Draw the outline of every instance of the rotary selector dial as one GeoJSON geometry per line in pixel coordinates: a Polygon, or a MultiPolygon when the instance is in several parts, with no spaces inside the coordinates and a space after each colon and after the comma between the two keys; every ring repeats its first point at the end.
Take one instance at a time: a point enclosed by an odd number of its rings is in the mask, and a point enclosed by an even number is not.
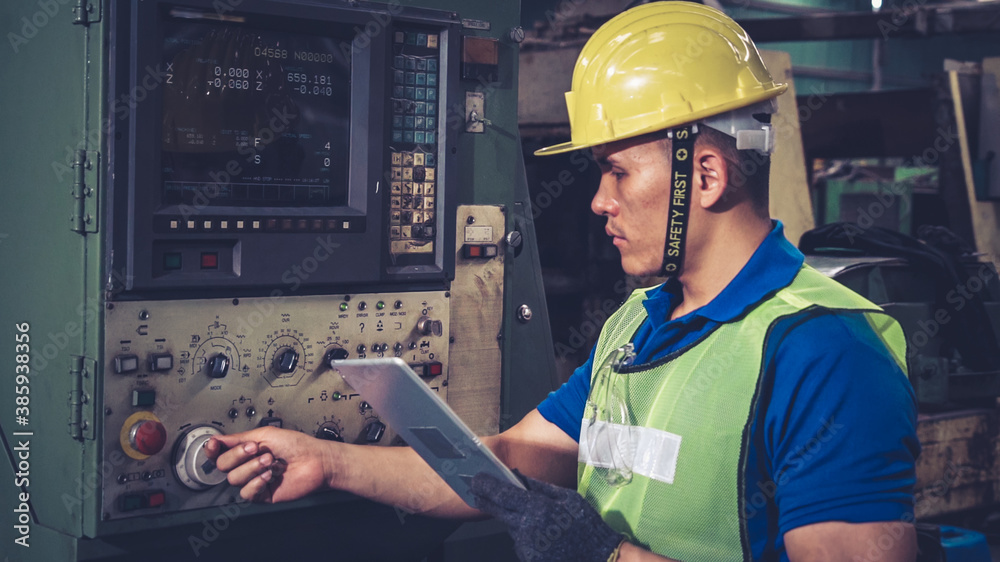
{"type": "Polygon", "coordinates": [[[241,368],[239,348],[230,340],[224,337],[211,337],[201,343],[193,358],[193,367],[195,372],[204,374],[212,378],[224,378],[232,370],[239,372],[241,368]]]}
{"type": "Polygon", "coordinates": [[[180,437],[175,445],[173,453],[173,471],[179,482],[191,490],[198,491],[206,490],[225,481],[227,477],[225,473],[217,469],[213,460],[209,459],[205,451],[205,445],[214,436],[223,434],[220,430],[212,426],[200,425],[189,429],[180,437]]]}
{"type": "Polygon", "coordinates": [[[220,353],[213,356],[208,362],[206,368],[208,375],[213,378],[224,378],[228,373],[230,364],[230,360],[228,356],[222,353],[220,353]]]}
{"type": "Polygon", "coordinates": [[[319,439],[342,442],[344,441],[343,434],[343,430],[340,425],[333,421],[325,421],[318,427],[314,435],[319,439]]]}
{"type": "Polygon", "coordinates": [[[343,360],[348,358],[350,354],[347,350],[336,344],[325,352],[323,361],[325,365],[332,368],[335,361],[343,360]]]}
{"type": "Polygon", "coordinates": [[[311,367],[311,346],[307,337],[296,330],[287,330],[274,333],[261,344],[263,355],[258,366],[263,376],[272,387],[293,386],[298,384],[311,367]]]}
{"type": "Polygon", "coordinates": [[[298,364],[299,357],[299,353],[294,349],[289,348],[284,350],[277,354],[274,363],[273,368],[280,373],[286,374],[294,372],[298,364]]]}

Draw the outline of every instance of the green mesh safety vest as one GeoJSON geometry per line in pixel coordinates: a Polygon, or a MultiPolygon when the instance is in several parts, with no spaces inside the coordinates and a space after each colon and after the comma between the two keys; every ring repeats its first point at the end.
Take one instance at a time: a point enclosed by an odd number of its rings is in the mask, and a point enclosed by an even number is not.
{"type": "MultiPolygon", "coordinates": [[[[592,439],[597,433],[585,414],[581,430],[578,491],[593,505],[612,528],[626,535],[631,542],[661,555],[688,562],[704,560],[750,560],[745,514],[743,483],[750,428],[756,410],[764,353],[770,328],[781,318],[809,311],[864,315],[872,329],[884,342],[902,371],[906,374],[905,337],[899,325],[875,305],[808,266],[803,266],[791,283],[735,321],[722,324],[699,342],[651,363],[628,368],[626,397],[631,425],[627,447],[633,449],[631,483],[613,489],[606,480],[614,439],[592,439]]],[[[594,360],[595,369],[617,348],[627,343],[647,316],[643,305],[645,290],[637,290],[607,322],[599,337],[594,360]]],[[[601,411],[606,403],[600,394],[608,390],[595,387],[592,373],[591,398],[601,411]]],[[[598,421],[605,431],[616,431],[615,424],[598,421]]],[[[598,420],[614,419],[598,415],[598,420]]]]}

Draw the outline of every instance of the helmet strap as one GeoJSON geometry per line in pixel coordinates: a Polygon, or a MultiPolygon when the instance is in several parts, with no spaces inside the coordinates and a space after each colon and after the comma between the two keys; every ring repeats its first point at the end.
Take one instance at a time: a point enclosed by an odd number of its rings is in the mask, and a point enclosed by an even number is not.
{"type": "Polygon", "coordinates": [[[661,274],[669,276],[680,275],[685,255],[685,243],[688,226],[691,190],[693,183],[693,163],[695,138],[697,134],[697,124],[673,128],[668,135],[672,141],[671,150],[671,173],[669,193],[670,200],[669,213],[661,274]]]}

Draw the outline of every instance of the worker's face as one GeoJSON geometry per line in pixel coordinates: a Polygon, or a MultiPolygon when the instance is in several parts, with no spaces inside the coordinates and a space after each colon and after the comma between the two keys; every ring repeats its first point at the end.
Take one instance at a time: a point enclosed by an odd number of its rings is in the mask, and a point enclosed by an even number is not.
{"type": "Polygon", "coordinates": [[[640,140],[619,141],[594,151],[602,173],[600,185],[591,206],[594,213],[608,217],[606,231],[621,254],[622,267],[627,274],[638,276],[658,274],[662,264],[669,208],[668,190],[670,173],[669,151],[664,141],[644,141],[640,140]]]}

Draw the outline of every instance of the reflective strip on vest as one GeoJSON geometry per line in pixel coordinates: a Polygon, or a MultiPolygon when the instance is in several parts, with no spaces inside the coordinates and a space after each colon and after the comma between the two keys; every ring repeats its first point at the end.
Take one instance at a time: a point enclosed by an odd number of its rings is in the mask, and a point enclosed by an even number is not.
{"type": "Polygon", "coordinates": [[[579,462],[599,468],[610,468],[621,459],[627,460],[633,472],[667,484],[673,483],[682,437],[656,428],[643,427],[626,427],[622,425],[598,421],[592,425],[584,419],[580,434],[579,462]]]}
{"type": "MultiPolygon", "coordinates": [[[[625,399],[628,404],[631,438],[626,439],[624,428],[583,420],[578,469],[578,491],[593,505],[611,527],[629,537],[630,541],[661,555],[689,562],[701,560],[750,560],[746,513],[759,507],[746,505],[745,492],[762,483],[744,483],[750,427],[757,414],[760,376],[769,330],[778,320],[797,314],[862,314],[884,342],[905,376],[905,341],[900,326],[875,305],[806,265],[802,267],[792,283],[735,320],[721,325],[691,347],[648,364],[629,367],[625,399]],[[632,455],[632,482],[616,488],[607,484],[608,467],[622,455],[632,455]]],[[[609,319],[602,330],[595,352],[594,365],[601,365],[610,352],[629,342],[647,316],[642,305],[646,290],[638,290],[609,319]]],[[[602,409],[601,390],[592,386],[594,402],[602,409]]],[[[602,413],[597,420],[612,419],[602,413]]]]}

